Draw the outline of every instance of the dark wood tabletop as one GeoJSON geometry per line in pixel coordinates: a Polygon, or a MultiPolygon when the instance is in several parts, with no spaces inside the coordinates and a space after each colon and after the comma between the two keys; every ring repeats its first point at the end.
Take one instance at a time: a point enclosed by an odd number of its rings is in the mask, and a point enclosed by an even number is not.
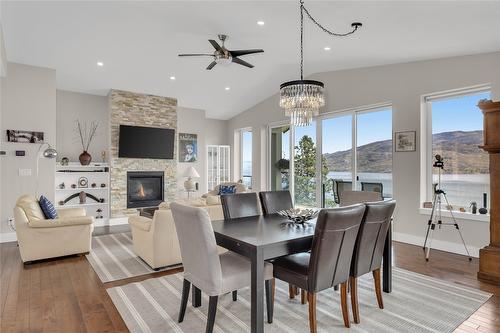
{"type": "MultiPolygon", "coordinates": [[[[316,219],[311,220],[306,226],[297,226],[277,214],[263,216],[257,216],[234,219],[212,221],[215,237],[218,245],[249,258],[251,263],[251,332],[264,332],[264,309],[263,298],[264,280],[263,273],[264,261],[270,259],[286,255],[310,250],[314,233],[316,219]]],[[[391,292],[392,271],[390,263],[392,250],[391,242],[392,236],[391,231],[388,232],[384,254],[383,277],[384,292],[391,292]]],[[[193,289],[193,305],[198,307],[201,303],[201,294],[193,289]]]]}

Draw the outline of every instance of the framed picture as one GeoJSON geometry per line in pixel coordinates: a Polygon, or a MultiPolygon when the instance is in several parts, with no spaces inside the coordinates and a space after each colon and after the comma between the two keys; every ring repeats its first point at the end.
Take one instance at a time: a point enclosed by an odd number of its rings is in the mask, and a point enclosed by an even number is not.
{"type": "Polygon", "coordinates": [[[43,143],[44,141],[44,132],[29,131],[23,130],[7,130],[7,140],[8,142],[31,143],[43,143]]]}
{"type": "Polygon", "coordinates": [[[400,132],[395,132],[395,152],[411,152],[416,151],[416,131],[404,131],[400,132]]]}
{"type": "Polygon", "coordinates": [[[197,134],[179,133],[179,162],[197,162],[197,134]]]}

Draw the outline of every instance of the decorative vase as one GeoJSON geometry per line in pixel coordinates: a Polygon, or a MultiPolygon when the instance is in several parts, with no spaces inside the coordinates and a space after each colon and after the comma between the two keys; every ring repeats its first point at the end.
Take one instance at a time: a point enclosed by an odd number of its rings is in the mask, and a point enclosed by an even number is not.
{"type": "Polygon", "coordinates": [[[79,160],[82,166],[83,165],[89,165],[91,163],[92,157],[87,151],[82,151],[84,152],[79,155],[79,160]]]}

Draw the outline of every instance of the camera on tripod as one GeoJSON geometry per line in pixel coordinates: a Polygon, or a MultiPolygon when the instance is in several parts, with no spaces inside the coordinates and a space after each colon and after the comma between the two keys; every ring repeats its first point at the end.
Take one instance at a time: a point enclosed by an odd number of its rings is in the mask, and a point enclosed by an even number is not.
{"type": "Polygon", "coordinates": [[[433,165],[433,167],[440,168],[440,169],[444,169],[444,160],[442,156],[438,154],[436,154],[435,157],[435,161],[433,165]]]}

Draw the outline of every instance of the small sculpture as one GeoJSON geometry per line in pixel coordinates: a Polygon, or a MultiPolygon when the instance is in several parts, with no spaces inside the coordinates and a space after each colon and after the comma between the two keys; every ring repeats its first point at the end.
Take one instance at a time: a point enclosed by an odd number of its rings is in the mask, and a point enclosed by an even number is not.
{"type": "Polygon", "coordinates": [[[63,157],[60,162],[61,165],[64,166],[68,166],[69,162],[69,158],[65,157],[63,157]]]}
{"type": "Polygon", "coordinates": [[[60,184],[59,185],[59,189],[65,189],[65,183],[64,182],[60,184]]]}
{"type": "Polygon", "coordinates": [[[487,204],[487,193],[483,193],[483,207],[479,209],[479,213],[484,215],[488,213],[487,204]]]}
{"type": "Polygon", "coordinates": [[[470,206],[471,208],[471,213],[473,214],[477,214],[477,203],[475,202],[471,202],[470,206]]]}
{"type": "Polygon", "coordinates": [[[86,202],[86,198],[87,196],[85,192],[83,191],[82,190],[79,194],[80,204],[85,204],[86,202]]]}

